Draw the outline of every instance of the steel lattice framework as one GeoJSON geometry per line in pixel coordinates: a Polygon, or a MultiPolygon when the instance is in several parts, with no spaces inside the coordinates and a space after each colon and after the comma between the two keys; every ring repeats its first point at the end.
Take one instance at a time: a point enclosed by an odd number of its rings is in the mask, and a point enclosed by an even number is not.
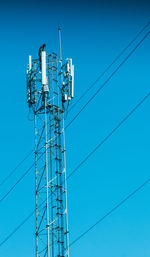
{"type": "Polygon", "coordinates": [[[35,167],[36,217],[36,257],[60,257],[69,256],[68,228],[67,207],[66,167],[65,152],[64,118],[65,111],[69,103],[73,97],[73,79],[74,67],[71,59],[67,59],[63,65],[62,61],[55,53],[47,54],[44,48],[40,53],[40,58],[31,60],[31,56],[29,56],[29,63],[27,73],[27,101],[34,114],[35,132],[35,167]]]}

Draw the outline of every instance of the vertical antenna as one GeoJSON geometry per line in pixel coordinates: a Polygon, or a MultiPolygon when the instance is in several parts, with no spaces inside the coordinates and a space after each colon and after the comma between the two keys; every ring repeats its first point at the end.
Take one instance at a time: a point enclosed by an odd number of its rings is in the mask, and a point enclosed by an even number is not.
{"type": "Polygon", "coordinates": [[[60,59],[61,64],[62,62],[62,52],[61,47],[62,49],[61,44],[61,28],[59,26],[58,30],[59,34],[59,45],[60,59]]]}

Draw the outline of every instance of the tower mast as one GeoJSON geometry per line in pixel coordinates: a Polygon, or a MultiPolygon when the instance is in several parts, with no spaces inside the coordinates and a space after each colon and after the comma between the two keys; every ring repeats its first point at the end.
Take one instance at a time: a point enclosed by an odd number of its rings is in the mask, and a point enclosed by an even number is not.
{"type": "Polygon", "coordinates": [[[33,59],[29,55],[29,63],[27,71],[27,100],[29,107],[33,112],[34,116],[35,146],[35,194],[36,216],[36,257],[69,257],[68,225],[67,208],[67,196],[66,173],[65,139],[64,128],[64,116],[66,109],[73,97],[74,79],[74,67],[72,64],[72,59],[66,59],[63,64],[61,49],[61,33],[59,29],[60,56],[60,60],[55,52],[47,54],[45,50],[45,44],[39,48],[39,58],[33,59]]]}

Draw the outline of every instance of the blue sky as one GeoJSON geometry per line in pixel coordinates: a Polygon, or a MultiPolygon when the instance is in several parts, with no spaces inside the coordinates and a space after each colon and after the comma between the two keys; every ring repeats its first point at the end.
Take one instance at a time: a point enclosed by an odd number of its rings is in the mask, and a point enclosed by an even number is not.
{"type": "MultiPolygon", "coordinates": [[[[135,35],[149,20],[149,3],[145,1],[116,2],[108,1],[103,2],[95,1],[68,1],[51,3],[47,1],[41,1],[12,2],[6,1],[0,8],[1,37],[0,44],[1,53],[0,72],[0,83],[1,87],[0,104],[1,126],[0,124],[1,146],[0,150],[1,158],[1,166],[0,179],[1,181],[34,146],[34,124],[28,120],[28,107],[26,103],[26,68],[29,53],[37,57],[38,48],[43,42],[47,44],[48,51],[58,51],[58,25],[62,26],[62,50],[64,58],[71,57],[75,66],[75,101],[129,42],[135,35]]],[[[70,242],[83,232],[139,185],[150,176],[149,150],[150,142],[150,121],[149,116],[150,98],[137,111],[68,181],[68,203],[70,242]]],[[[147,38],[134,54],[125,64],[108,84],[88,106],[66,132],[67,164],[68,175],[76,166],[113,128],[150,90],[150,79],[149,75],[150,63],[150,38],[147,38]]],[[[150,235],[150,207],[149,203],[150,185],[147,185],[144,189],[84,237],[70,248],[70,256],[102,257],[148,257],[150,253],[149,241],[150,235]]],[[[26,177],[0,205],[0,242],[34,209],[34,169],[26,177]]],[[[35,251],[34,228],[35,222],[33,217],[7,242],[0,249],[0,256],[5,257],[13,256],[17,257],[34,256],[35,251]]],[[[31,164],[35,160],[33,155],[16,172],[7,183],[0,188],[0,194],[2,197],[31,164]]],[[[111,70],[72,111],[67,117],[66,124],[79,111],[82,106],[117,66],[117,63],[111,70]]]]}

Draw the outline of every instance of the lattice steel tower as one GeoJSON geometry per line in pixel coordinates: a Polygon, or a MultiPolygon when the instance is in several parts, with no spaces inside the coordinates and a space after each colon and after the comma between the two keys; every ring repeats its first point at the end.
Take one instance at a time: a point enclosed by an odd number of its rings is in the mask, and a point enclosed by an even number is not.
{"type": "MultiPolygon", "coordinates": [[[[29,107],[34,112],[35,136],[35,170],[36,214],[36,257],[60,257],[69,256],[68,226],[67,209],[67,198],[66,175],[65,143],[64,126],[64,115],[67,108],[74,95],[74,67],[72,64],[72,59],[66,59],[63,63],[61,55],[61,42],[60,45],[60,54],[59,59],[56,53],[47,54],[45,50],[45,43],[39,50],[39,56],[36,60],[29,56],[29,63],[27,71],[27,100],[29,107]]],[[[59,29],[59,38],[61,37],[59,29]]]]}

